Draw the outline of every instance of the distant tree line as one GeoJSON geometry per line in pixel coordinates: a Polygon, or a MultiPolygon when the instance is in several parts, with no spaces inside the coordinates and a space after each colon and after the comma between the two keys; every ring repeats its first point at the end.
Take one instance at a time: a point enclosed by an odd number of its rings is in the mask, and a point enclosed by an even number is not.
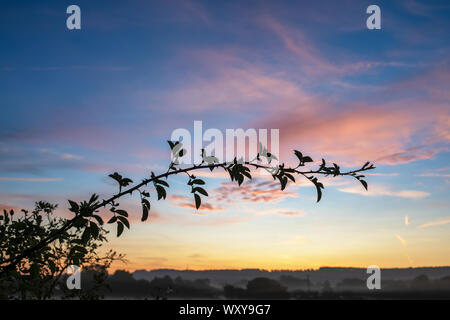
{"type": "Polygon", "coordinates": [[[186,280],[179,277],[171,278],[170,276],[156,277],[151,280],[135,279],[132,273],[118,269],[114,274],[108,276],[100,287],[95,279],[96,270],[87,270],[82,273],[82,289],[75,295],[94,299],[100,298],[125,299],[190,299],[194,298],[215,299],[255,299],[259,300],[270,299],[374,299],[433,298],[446,299],[450,298],[450,276],[443,277],[438,279],[430,279],[425,275],[421,275],[409,280],[388,280],[382,281],[382,290],[368,290],[365,280],[354,278],[344,279],[332,286],[328,280],[312,283],[307,279],[303,279],[292,276],[283,275],[277,280],[261,277],[255,278],[244,283],[220,285],[214,283],[209,279],[186,280]],[[93,290],[97,294],[92,294],[93,290]]]}

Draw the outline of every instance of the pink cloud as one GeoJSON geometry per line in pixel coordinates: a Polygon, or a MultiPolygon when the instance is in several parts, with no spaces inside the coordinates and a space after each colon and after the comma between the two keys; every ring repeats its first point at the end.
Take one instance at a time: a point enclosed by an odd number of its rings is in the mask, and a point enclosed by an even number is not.
{"type": "Polygon", "coordinates": [[[212,194],[217,201],[222,201],[226,203],[234,203],[240,200],[243,201],[247,201],[256,203],[259,202],[269,202],[271,203],[278,202],[288,197],[292,197],[297,198],[298,196],[296,193],[285,190],[281,191],[279,184],[270,180],[259,183],[254,180],[250,182],[248,181],[239,187],[236,183],[227,182],[221,183],[220,187],[214,190],[212,194]]]}
{"type": "MultiPolygon", "coordinates": [[[[178,195],[173,195],[168,198],[172,203],[173,206],[181,208],[193,209],[196,210],[196,205],[195,207],[194,199],[186,196],[178,195]]],[[[214,211],[220,211],[224,209],[219,205],[214,204],[214,205],[209,202],[203,202],[199,208],[198,210],[203,211],[213,212],[214,211]]]]}
{"type": "Polygon", "coordinates": [[[449,150],[440,144],[449,142],[449,110],[441,104],[431,100],[401,100],[370,105],[362,102],[354,103],[342,110],[323,101],[318,103],[317,108],[313,105],[309,105],[309,112],[302,112],[306,106],[302,106],[300,110],[294,108],[279,115],[266,115],[253,124],[258,127],[280,128],[280,150],[283,161],[293,148],[302,148],[302,151],[316,155],[330,156],[333,160],[342,161],[346,164],[354,165],[362,161],[376,161],[376,163],[395,164],[433,158],[437,153],[449,150]]]}

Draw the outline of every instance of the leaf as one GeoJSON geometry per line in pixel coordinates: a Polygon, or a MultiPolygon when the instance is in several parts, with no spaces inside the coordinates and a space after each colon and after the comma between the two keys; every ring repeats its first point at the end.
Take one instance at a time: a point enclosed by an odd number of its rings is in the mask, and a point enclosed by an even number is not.
{"type": "Polygon", "coordinates": [[[124,230],[124,226],[122,222],[117,222],[117,237],[118,237],[122,234],[124,230]]]}
{"type": "Polygon", "coordinates": [[[92,235],[96,240],[98,237],[99,233],[99,229],[97,225],[95,223],[91,222],[90,225],[90,230],[92,235]]]}
{"type": "Polygon", "coordinates": [[[78,245],[74,246],[72,249],[75,253],[75,251],[86,254],[87,253],[87,249],[82,246],[78,245]]]}
{"type": "Polygon", "coordinates": [[[297,150],[294,150],[294,151],[295,154],[301,163],[303,156],[301,152],[297,150]]]}
{"type": "Polygon", "coordinates": [[[83,226],[87,223],[87,220],[82,218],[79,216],[81,218],[76,219],[73,225],[74,227],[79,228],[83,226]]]}
{"type": "Polygon", "coordinates": [[[324,188],[323,184],[318,181],[317,178],[315,178],[312,180],[316,188],[317,192],[317,201],[318,203],[321,199],[322,195],[322,190],[320,190],[324,188]]]}
{"type": "Polygon", "coordinates": [[[81,239],[83,243],[83,244],[87,244],[90,238],[91,233],[90,228],[86,227],[84,230],[84,231],[82,235],[81,239]]]}
{"type": "Polygon", "coordinates": [[[194,184],[203,185],[206,183],[202,180],[200,179],[196,179],[191,182],[194,184]]]}
{"type": "Polygon", "coordinates": [[[241,174],[237,174],[236,179],[238,182],[239,187],[241,184],[242,184],[244,180],[244,176],[241,174]]]}
{"type": "Polygon", "coordinates": [[[114,174],[107,175],[110,177],[115,180],[120,184],[121,180],[122,180],[122,176],[116,172],[112,173],[114,174]]]}
{"type": "Polygon", "coordinates": [[[366,181],[361,179],[359,179],[359,180],[366,190],[367,192],[368,190],[368,185],[366,181]]]}
{"type": "Polygon", "coordinates": [[[146,221],[148,218],[148,216],[150,208],[150,202],[146,199],[142,199],[142,204],[143,212],[142,216],[141,221],[146,221]]]}
{"type": "Polygon", "coordinates": [[[100,216],[96,215],[91,216],[98,221],[97,222],[101,225],[105,224],[104,223],[103,220],[100,216]]]}
{"type": "Polygon", "coordinates": [[[125,217],[119,216],[118,216],[118,220],[120,220],[129,230],[130,226],[128,221],[125,217]]]}
{"type": "Polygon", "coordinates": [[[199,195],[198,194],[194,194],[195,200],[195,205],[197,210],[198,210],[201,204],[201,199],[199,195]]]}
{"type": "Polygon", "coordinates": [[[287,179],[286,177],[282,177],[281,179],[280,177],[281,190],[284,190],[287,184],[287,179]]]}
{"type": "Polygon", "coordinates": [[[242,170],[242,174],[246,176],[248,179],[252,179],[252,177],[250,173],[244,170],[243,172],[242,170]]]}
{"type": "Polygon", "coordinates": [[[110,224],[115,223],[117,221],[117,217],[115,216],[114,216],[106,223],[110,224]]]}
{"type": "Polygon", "coordinates": [[[161,184],[167,187],[169,187],[169,184],[165,181],[161,180],[157,180],[156,182],[157,184],[161,184]]]}
{"type": "Polygon", "coordinates": [[[164,189],[165,188],[159,185],[156,185],[156,189],[158,194],[158,200],[160,200],[162,198],[166,199],[166,190],[164,189]]]}
{"type": "Polygon", "coordinates": [[[230,176],[231,181],[234,181],[234,172],[228,168],[226,169],[230,176]]]}
{"type": "Polygon", "coordinates": [[[128,217],[128,213],[124,210],[118,209],[120,210],[116,210],[115,212],[120,215],[126,217],[128,217]]]}
{"type": "Polygon", "coordinates": [[[195,192],[198,192],[204,195],[204,196],[208,196],[208,194],[206,190],[200,187],[196,187],[192,190],[195,192]]]}
{"type": "Polygon", "coordinates": [[[91,197],[89,201],[89,205],[90,204],[94,203],[97,199],[98,201],[99,196],[98,195],[94,193],[91,197]]]}
{"type": "Polygon", "coordinates": [[[79,205],[75,202],[71,200],[68,200],[68,201],[71,206],[71,208],[69,209],[71,212],[78,213],[79,211],[79,205]]]}
{"type": "Polygon", "coordinates": [[[308,156],[306,156],[302,158],[302,162],[313,162],[312,158],[308,156]]]}
{"type": "Polygon", "coordinates": [[[127,186],[134,181],[128,178],[125,178],[121,180],[120,183],[121,186],[127,186]]]}
{"type": "Polygon", "coordinates": [[[285,176],[289,178],[292,182],[295,182],[295,178],[290,174],[289,173],[285,173],[285,176]]]}

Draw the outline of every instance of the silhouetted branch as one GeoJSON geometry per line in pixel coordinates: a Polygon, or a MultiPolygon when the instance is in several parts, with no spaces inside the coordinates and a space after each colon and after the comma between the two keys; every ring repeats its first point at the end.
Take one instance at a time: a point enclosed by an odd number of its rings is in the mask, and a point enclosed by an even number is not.
{"type": "Polygon", "coordinates": [[[284,163],[274,166],[269,165],[276,157],[272,155],[261,145],[257,157],[251,161],[240,161],[235,158],[232,162],[219,162],[215,156],[207,156],[202,149],[202,163],[185,168],[177,168],[178,158],[186,154],[180,143],[168,141],[175,159],[165,173],[156,175],[152,172],[150,177],[133,186],[127,187],[134,182],[129,178],[124,177],[116,172],[108,175],[119,184],[119,192],[106,200],[98,201],[98,195],[93,194],[89,200],[79,203],[69,200],[70,206],[69,210],[74,213],[75,217],[69,220],[59,229],[33,246],[25,250],[19,255],[8,259],[2,262],[3,266],[0,276],[14,269],[21,260],[39,251],[63,235],[73,227],[83,230],[83,237],[87,239],[98,234],[98,225],[103,225],[103,219],[96,214],[100,208],[108,206],[113,214],[108,223],[117,223],[117,236],[121,235],[125,227],[129,228],[128,214],[125,210],[119,209],[116,200],[127,194],[132,194],[136,191],[140,193],[142,208],[142,221],[147,220],[150,209],[150,201],[148,200],[150,193],[140,189],[152,183],[155,188],[159,200],[166,198],[166,189],[170,185],[165,181],[169,176],[186,173],[189,178],[188,185],[193,193],[196,208],[200,208],[202,196],[208,196],[207,190],[200,186],[206,183],[189,172],[204,169],[214,170],[220,168],[228,172],[232,181],[236,181],[239,186],[244,182],[245,178],[252,179],[250,167],[257,169],[264,169],[272,175],[273,179],[279,181],[281,190],[285,189],[289,182],[295,182],[294,174],[306,178],[316,187],[317,195],[317,202],[321,201],[323,185],[315,175],[328,176],[350,176],[358,180],[367,191],[368,186],[361,173],[376,168],[370,162],[366,162],[362,167],[350,171],[342,172],[340,167],[334,163],[329,166],[323,158],[318,170],[300,170],[305,164],[314,162],[311,157],[303,155],[300,151],[293,150],[299,162],[295,168],[285,167],[284,163]],[[267,159],[268,164],[261,164],[263,158],[267,159]]]}

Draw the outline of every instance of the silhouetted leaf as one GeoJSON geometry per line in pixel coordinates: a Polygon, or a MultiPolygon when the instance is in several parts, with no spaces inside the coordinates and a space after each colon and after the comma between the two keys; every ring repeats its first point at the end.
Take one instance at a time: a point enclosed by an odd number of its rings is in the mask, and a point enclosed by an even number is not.
{"type": "Polygon", "coordinates": [[[244,170],[243,172],[242,170],[242,174],[246,176],[248,179],[252,179],[252,177],[250,173],[248,171],[244,170]]]}
{"type": "Polygon", "coordinates": [[[156,185],[156,189],[158,194],[158,200],[160,200],[162,198],[166,199],[166,191],[163,186],[156,185]]]}
{"type": "Polygon", "coordinates": [[[120,184],[121,180],[122,180],[122,176],[116,172],[113,173],[108,176],[115,180],[120,184]]]}
{"type": "Polygon", "coordinates": [[[201,204],[201,199],[199,195],[198,194],[194,194],[195,202],[196,209],[200,209],[199,208],[201,204]]]}
{"type": "Polygon", "coordinates": [[[204,195],[204,196],[208,196],[208,194],[206,190],[200,187],[196,187],[192,190],[195,192],[198,192],[204,195]]]}
{"type": "Polygon", "coordinates": [[[87,252],[86,248],[82,247],[84,246],[77,245],[73,247],[72,248],[73,252],[78,252],[86,254],[87,252]]]}
{"type": "Polygon", "coordinates": [[[89,201],[89,204],[93,204],[96,200],[98,200],[99,195],[98,197],[98,195],[94,193],[91,197],[89,201]]]}
{"type": "Polygon", "coordinates": [[[87,220],[80,217],[79,218],[75,220],[73,226],[77,228],[83,227],[87,222],[87,220]]]}
{"type": "Polygon", "coordinates": [[[117,222],[117,237],[118,237],[123,233],[124,229],[124,224],[123,226],[122,222],[117,222]]]}
{"type": "Polygon", "coordinates": [[[130,226],[128,221],[125,217],[121,216],[120,216],[117,217],[129,230],[130,226]]]}
{"type": "Polygon", "coordinates": [[[128,217],[128,213],[124,210],[118,209],[120,210],[116,210],[115,212],[120,215],[126,217],[128,217]]]}
{"type": "Polygon", "coordinates": [[[115,216],[114,216],[106,223],[110,224],[115,223],[117,221],[117,217],[115,216]]]}
{"type": "Polygon", "coordinates": [[[69,203],[71,207],[69,210],[72,212],[77,213],[79,212],[79,205],[75,202],[71,200],[68,200],[69,203]]]}
{"type": "Polygon", "coordinates": [[[102,224],[104,223],[102,218],[101,217],[97,215],[93,215],[92,217],[97,220],[97,221],[100,225],[104,225],[102,224]]]}
{"type": "Polygon", "coordinates": [[[323,184],[318,181],[317,178],[313,178],[311,181],[313,182],[316,188],[317,192],[317,201],[318,203],[321,199],[322,195],[322,189],[324,188],[323,184]]]}
{"type": "Polygon", "coordinates": [[[281,190],[284,190],[287,184],[287,179],[286,177],[282,177],[280,180],[281,186],[281,190]]]}
{"type": "Polygon", "coordinates": [[[167,187],[169,187],[169,185],[166,181],[162,180],[157,180],[156,182],[157,184],[161,184],[167,187]]]}
{"type": "Polygon", "coordinates": [[[95,239],[98,238],[99,232],[99,228],[95,223],[91,222],[90,225],[90,230],[92,235],[95,239]]]}
{"type": "Polygon", "coordinates": [[[293,182],[295,182],[295,178],[290,174],[289,173],[285,173],[285,176],[291,180],[293,182]]]}
{"type": "Polygon", "coordinates": [[[146,221],[148,218],[148,216],[150,208],[150,202],[146,199],[142,199],[142,204],[143,212],[142,216],[141,221],[146,221]]]}
{"type": "Polygon", "coordinates": [[[361,179],[359,179],[359,180],[366,190],[367,192],[368,189],[368,185],[366,181],[361,179]]]}
{"type": "Polygon", "coordinates": [[[134,181],[130,180],[132,179],[127,178],[123,178],[120,182],[121,186],[127,186],[134,181]]]}
{"type": "Polygon", "coordinates": [[[237,174],[236,179],[238,182],[239,187],[241,184],[242,184],[244,180],[244,176],[241,174],[237,174]]]}
{"type": "Polygon", "coordinates": [[[308,156],[306,156],[302,158],[302,161],[305,162],[313,162],[312,158],[308,156]]]}
{"type": "Polygon", "coordinates": [[[89,241],[91,233],[90,228],[85,227],[84,231],[82,235],[81,239],[83,243],[83,244],[87,244],[88,240],[89,241]]]}

